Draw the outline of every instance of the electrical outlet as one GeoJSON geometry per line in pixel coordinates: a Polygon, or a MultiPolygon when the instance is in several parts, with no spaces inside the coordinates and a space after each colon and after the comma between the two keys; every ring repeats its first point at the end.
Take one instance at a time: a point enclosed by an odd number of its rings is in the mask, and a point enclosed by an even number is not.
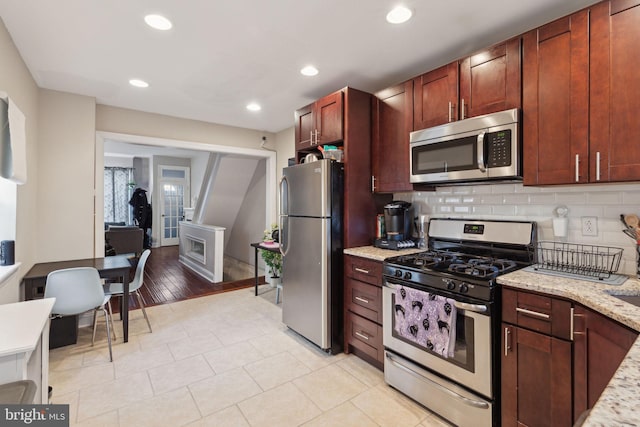
{"type": "Polygon", "coordinates": [[[597,221],[597,217],[581,217],[582,227],[582,236],[598,236],[597,221]]]}

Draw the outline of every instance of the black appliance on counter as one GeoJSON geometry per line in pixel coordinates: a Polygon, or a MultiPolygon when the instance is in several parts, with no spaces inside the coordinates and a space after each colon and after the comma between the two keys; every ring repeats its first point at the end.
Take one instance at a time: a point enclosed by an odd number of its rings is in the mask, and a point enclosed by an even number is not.
{"type": "Polygon", "coordinates": [[[499,391],[500,299],[496,279],[500,275],[531,265],[535,260],[536,222],[494,221],[437,218],[429,220],[428,239],[428,251],[388,258],[383,262],[383,343],[385,348],[384,375],[387,383],[458,426],[495,426],[500,424],[499,391]],[[437,346],[440,338],[448,344],[446,352],[437,346]]]}
{"type": "Polygon", "coordinates": [[[374,241],[374,246],[385,249],[392,249],[396,250],[414,247],[416,243],[412,239],[413,208],[411,203],[404,201],[392,201],[384,206],[385,236],[374,241]]]}

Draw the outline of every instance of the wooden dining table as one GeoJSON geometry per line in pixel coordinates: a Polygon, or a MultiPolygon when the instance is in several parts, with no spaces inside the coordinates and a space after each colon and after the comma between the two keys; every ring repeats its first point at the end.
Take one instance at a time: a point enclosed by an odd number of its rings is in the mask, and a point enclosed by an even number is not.
{"type": "Polygon", "coordinates": [[[93,258],[63,261],[41,263],[35,264],[23,278],[23,282],[21,300],[30,300],[43,298],[48,274],[56,270],[79,267],[92,267],[97,269],[101,278],[120,280],[123,284],[123,296],[122,300],[121,313],[123,324],[123,332],[124,342],[128,342],[128,326],[129,314],[128,310],[129,302],[129,283],[130,271],[133,265],[131,253],[127,255],[118,255],[101,258],[93,258]]]}

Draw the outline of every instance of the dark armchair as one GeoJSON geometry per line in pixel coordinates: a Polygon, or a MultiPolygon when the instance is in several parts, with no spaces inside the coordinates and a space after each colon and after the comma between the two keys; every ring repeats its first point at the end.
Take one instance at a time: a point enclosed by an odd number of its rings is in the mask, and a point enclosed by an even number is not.
{"type": "MultiPolygon", "coordinates": [[[[105,244],[106,248],[112,248],[116,255],[132,253],[137,257],[143,252],[144,232],[141,228],[133,226],[110,226],[105,232],[105,244]]],[[[106,255],[115,255],[107,250],[106,255]]]]}

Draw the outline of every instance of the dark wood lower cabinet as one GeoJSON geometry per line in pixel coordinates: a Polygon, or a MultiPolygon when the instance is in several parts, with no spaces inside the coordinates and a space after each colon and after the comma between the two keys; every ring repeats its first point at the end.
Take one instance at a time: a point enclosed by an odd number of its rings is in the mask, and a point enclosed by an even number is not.
{"type": "Polygon", "coordinates": [[[574,319],[574,418],[578,418],[584,411],[593,407],[638,336],[638,332],[632,330],[600,314],[581,306],[575,306],[574,319]]]}
{"type": "Polygon", "coordinates": [[[345,255],[344,260],[345,286],[344,291],[345,329],[344,333],[345,341],[344,349],[345,353],[352,353],[378,368],[383,370],[384,352],[382,337],[382,262],[355,256],[345,255]]]}
{"type": "Polygon", "coordinates": [[[601,314],[576,303],[549,295],[502,287],[501,368],[501,418],[503,427],[518,426],[572,426],[584,412],[594,406],[638,336],[637,332],[601,314]]]}
{"type": "Polygon", "coordinates": [[[572,346],[571,342],[503,323],[502,328],[502,426],[572,426],[572,346]]]}

